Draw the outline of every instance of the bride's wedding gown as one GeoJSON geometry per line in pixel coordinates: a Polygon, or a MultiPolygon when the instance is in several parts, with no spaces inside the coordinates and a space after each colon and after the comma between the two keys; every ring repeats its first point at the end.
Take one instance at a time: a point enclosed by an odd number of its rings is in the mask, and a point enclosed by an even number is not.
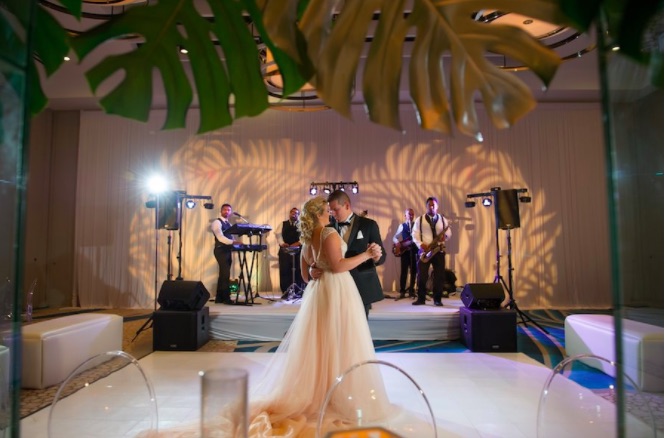
{"type": "MultiPolygon", "coordinates": [[[[354,364],[375,359],[375,353],[363,304],[357,288],[349,272],[333,273],[326,255],[319,250],[311,261],[313,250],[304,245],[302,253],[308,264],[314,263],[324,272],[320,278],[309,282],[304,292],[301,307],[260,382],[253,390],[250,397],[250,437],[284,437],[313,436],[321,407],[328,391],[340,375],[354,364]]],[[[338,394],[374,394],[379,401],[361,414],[344,402],[345,397],[331,400],[330,404],[339,421],[356,421],[359,414],[365,420],[384,415],[387,404],[381,375],[360,372],[349,380],[345,379],[338,394]]],[[[332,228],[326,227],[322,231],[320,248],[324,240],[337,232],[332,228]]],[[[346,243],[341,240],[342,254],[346,253],[346,243]]]]}
{"type": "MultiPolygon", "coordinates": [[[[257,384],[251,386],[249,397],[249,438],[281,437],[286,438],[310,438],[315,436],[319,413],[328,391],[342,373],[355,364],[375,359],[375,353],[363,304],[357,288],[349,272],[333,273],[325,253],[314,253],[313,248],[303,245],[302,253],[309,265],[313,263],[324,271],[320,278],[307,283],[299,311],[277,350],[272,356],[257,384]]],[[[351,426],[389,416],[390,409],[381,374],[362,367],[342,381],[328,405],[326,420],[327,426],[343,424],[351,426]],[[370,398],[370,403],[365,402],[359,410],[355,401],[370,398]]],[[[199,437],[199,431],[194,424],[158,432],[160,437],[199,437]]],[[[209,436],[242,437],[229,429],[230,423],[221,411],[217,425],[209,436]]],[[[321,231],[320,246],[337,231],[327,227],[321,231]]],[[[342,241],[342,255],[346,250],[346,243],[342,241]]]]}

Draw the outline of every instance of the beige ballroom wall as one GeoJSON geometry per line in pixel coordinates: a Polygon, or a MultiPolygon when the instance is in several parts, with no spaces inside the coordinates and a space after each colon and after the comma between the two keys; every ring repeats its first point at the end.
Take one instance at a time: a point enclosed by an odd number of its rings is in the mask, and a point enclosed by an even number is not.
{"type": "MultiPolygon", "coordinates": [[[[75,202],[74,276],[72,302],[83,306],[152,307],[159,285],[167,277],[168,231],[154,231],[154,211],[143,206],[148,197],[144,182],[155,171],[169,178],[172,188],[192,194],[213,196],[215,210],[196,209],[184,211],[182,228],[182,275],[187,280],[201,280],[214,295],[217,267],[212,255],[213,239],[207,228],[223,202],[229,202],[251,222],[276,227],[292,206],[300,206],[308,197],[310,181],[359,181],[360,193],[351,198],[355,211],[366,210],[379,224],[387,252],[405,207],[413,207],[418,215],[424,213],[424,201],[430,194],[441,199],[440,211],[453,221],[453,237],[448,246],[448,264],[457,274],[459,287],[468,282],[493,282],[496,271],[496,231],[493,208],[464,209],[467,194],[488,191],[491,187],[527,188],[534,201],[520,205],[521,227],[511,231],[514,293],[521,308],[607,308],[611,306],[606,188],[599,106],[594,104],[543,104],[510,130],[495,131],[482,116],[484,143],[457,134],[454,138],[419,130],[411,107],[402,107],[403,133],[368,123],[362,107],[354,107],[354,122],[330,112],[294,113],[271,110],[256,118],[239,120],[229,128],[196,136],[197,114],[192,112],[188,130],[159,131],[165,113],[156,110],[146,125],[92,111],[81,112],[75,202]]],[[[278,296],[277,242],[271,232],[265,239],[269,249],[260,254],[252,284],[262,295],[278,296]]],[[[379,272],[385,291],[397,289],[399,261],[390,254],[379,272]]],[[[507,231],[498,232],[502,276],[508,280],[507,231]]],[[[180,233],[173,231],[171,255],[173,276],[178,274],[177,252],[180,233]]]]}

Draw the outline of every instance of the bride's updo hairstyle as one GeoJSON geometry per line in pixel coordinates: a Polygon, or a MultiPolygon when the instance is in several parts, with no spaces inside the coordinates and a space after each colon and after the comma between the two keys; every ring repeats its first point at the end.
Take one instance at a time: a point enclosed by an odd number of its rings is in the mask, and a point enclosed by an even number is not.
{"type": "Polygon", "coordinates": [[[318,218],[327,208],[328,203],[325,197],[319,196],[305,202],[302,207],[299,225],[301,235],[300,239],[302,243],[311,244],[313,230],[319,225],[318,218]]]}

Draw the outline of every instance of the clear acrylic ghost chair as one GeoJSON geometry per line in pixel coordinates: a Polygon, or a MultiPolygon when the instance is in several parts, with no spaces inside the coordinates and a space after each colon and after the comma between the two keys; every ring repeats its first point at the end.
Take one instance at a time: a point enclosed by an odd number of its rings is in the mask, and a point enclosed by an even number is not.
{"type": "MultiPolygon", "coordinates": [[[[571,436],[611,438],[617,436],[618,411],[617,406],[616,363],[599,356],[588,354],[582,354],[566,358],[553,369],[545,383],[540,396],[537,420],[537,438],[543,438],[571,436]]],[[[654,417],[646,394],[642,393],[632,379],[624,374],[623,378],[624,388],[624,438],[657,436],[654,417]]]]}
{"type": "Polygon", "coordinates": [[[384,432],[369,436],[385,436],[405,438],[429,438],[438,436],[435,419],[429,402],[424,392],[411,376],[397,366],[384,361],[370,360],[353,365],[336,378],[335,382],[328,392],[320,410],[316,433],[316,437],[334,436],[334,432],[347,431],[358,429],[378,429],[384,432]]]}
{"type": "Polygon", "coordinates": [[[113,437],[132,436],[151,437],[157,435],[158,419],[156,399],[152,384],[135,358],[122,351],[111,351],[94,356],[79,365],[59,387],[49,412],[48,425],[48,438],[95,437],[113,437]]]}

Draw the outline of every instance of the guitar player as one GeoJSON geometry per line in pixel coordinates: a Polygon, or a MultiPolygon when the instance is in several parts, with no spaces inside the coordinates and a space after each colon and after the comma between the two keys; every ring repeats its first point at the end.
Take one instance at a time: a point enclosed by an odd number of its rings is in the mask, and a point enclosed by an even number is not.
{"type": "Polygon", "coordinates": [[[404,213],[405,221],[400,224],[393,238],[393,254],[401,259],[400,286],[400,294],[396,301],[405,297],[407,290],[410,298],[415,298],[415,287],[417,275],[417,256],[418,248],[412,239],[412,233],[415,214],[413,208],[407,208],[404,213]],[[406,288],[407,280],[409,276],[409,289],[406,288]]]}
{"type": "Polygon", "coordinates": [[[429,267],[432,266],[433,284],[433,297],[435,306],[442,306],[442,297],[448,297],[448,292],[444,294],[445,280],[445,241],[450,239],[452,233],[448,220],[438,212],[439,203],[437,198],[429,197],[426,201],[426,214],[416,218],[412,231],[412,238],[419,249],[418,270],[418,296],[412,305],[424,305],[426,301],[426,286],[429,275],[429,267]]]}

